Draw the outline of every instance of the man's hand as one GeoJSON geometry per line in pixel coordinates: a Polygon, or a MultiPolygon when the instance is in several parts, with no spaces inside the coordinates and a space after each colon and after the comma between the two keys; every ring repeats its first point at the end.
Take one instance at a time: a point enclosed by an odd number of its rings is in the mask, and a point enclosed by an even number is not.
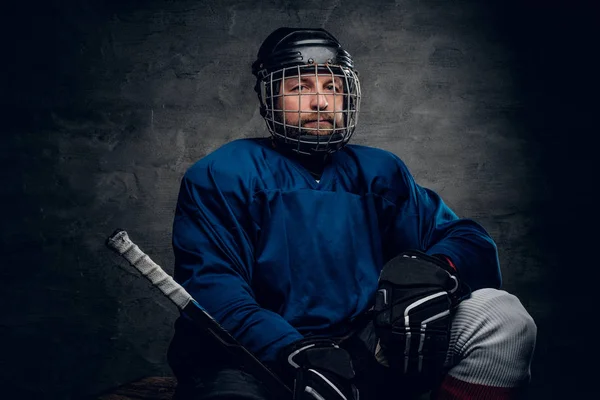
{"type": "Polygon", "coordinates": [[[470,294],[469,288],[462,284],[455,269],[441,257],[430,256],[418,251],[410,251],[401,254],[388,262],[382,269],[374,309],[374,324],[379,340],[376,352],[376,357],[380,364],[393,368],[406,377],[433,379],[442,372],[449,344],[451,316],[458,303],[470,294]]]}
{"type": "Polygon", "coordinates": [[[326,339],[316,339],[308,338],[295,343],[283,349],[281,356],[281,362],[288,381],[293,381],[294,400],[359,400],[358,389],[353,385],[354,371],[350,356],[345,350],[337,346],[333,341],[326,339]]]}

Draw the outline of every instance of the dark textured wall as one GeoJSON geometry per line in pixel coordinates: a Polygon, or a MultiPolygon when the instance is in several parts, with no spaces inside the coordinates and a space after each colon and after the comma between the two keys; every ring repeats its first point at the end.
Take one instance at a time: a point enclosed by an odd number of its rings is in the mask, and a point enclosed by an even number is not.
{"type": "Polygon", "coordinates": [[[584,234],[596,216],[584,213],[593,203],[593,86],[596,82],[592,41],[596,12],[575,2],[561,4],[427,0],[377,1],[98,1],[30,2],[8,6],[2,14],[2,135],[0,142],[2,221],[0,359],[2,390],[23,399],[83,399],[142,376],[169,374],[165,353],[177,313],[174,307],[104,246],[105,237],[120,226],[167,271],[172,273],[171,222],[180,177],[193,162],[232,139],[267,134],[258,111],[249,66],[263,38],[279,25],[326,27],[347,45],[360,71],[364,97],[358,129],[352,141],[393,151],[404,159],[419,183],[438,191],[459,215],[479,220],[498,242],[506,290],[518,295],[538,323],[539,337],[533,368],[531,399],[564,398],[568,393],[591,394],[591,374],[576,366],[586,351],[580,317],[573,310],[584,313],[586,277],[597,263],[589,263],[586,255],[594,248],[593,235],[584,234]]]}

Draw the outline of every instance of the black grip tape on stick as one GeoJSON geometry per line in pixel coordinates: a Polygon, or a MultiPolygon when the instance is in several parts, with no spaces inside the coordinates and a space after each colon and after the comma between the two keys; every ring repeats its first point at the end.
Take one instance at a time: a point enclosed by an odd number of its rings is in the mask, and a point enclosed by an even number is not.
{"type": "Polygon", "coordinates": [[[264,384],[267,389],[278,399],[292,399],[292,392],[278,377],[237,341],[211,316],[193,299],[191,295],[135,244],[130,239],[126,231],[118,229],[106,239],[106,246],[124,258],[143,275],[193,321],[197,328],[208,334],[207,336],[238,360],[246,369],[264,384]]]}

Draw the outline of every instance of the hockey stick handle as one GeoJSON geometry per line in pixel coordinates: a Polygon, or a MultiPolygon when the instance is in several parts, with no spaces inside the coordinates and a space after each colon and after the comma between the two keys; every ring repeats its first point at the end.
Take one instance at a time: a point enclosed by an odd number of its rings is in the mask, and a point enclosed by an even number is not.
{"type": "Polygon", "coordinates": [[[167,297],[201,329],[207,333],[228,351],[238,357],[241,363],[245,365],[278,399],[292,399],[292,391],[274,374],[251,353],[234,339],[222,326],[195,301],[190,294],[135,244],[131,240],[125,230],[118,229],[106,239],[106,245],[111,249],[124,258],[143,275],[167,297]]]}
{"type": "Polygon", "coordinates": [[[118,229],[108,238],[106,243],[108,247],[124,258],[175,304],[178,308],[183,309],[192,301],[192,296],[158,265],[151,260],[149,256],[142,251],[136,244],[131,241],[126,231],[118,229]]]}

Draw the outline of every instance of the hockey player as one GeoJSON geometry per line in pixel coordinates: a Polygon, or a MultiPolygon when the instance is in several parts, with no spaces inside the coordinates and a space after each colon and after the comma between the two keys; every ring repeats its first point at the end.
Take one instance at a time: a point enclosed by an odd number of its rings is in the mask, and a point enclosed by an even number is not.
{"type": "MultiPolygon", "coordinates": [[[[176,280],[230,333],[293,388],[295,399],[336,400],[406,398],[428,392],[436,399],[509,399],[517,397],[530,381],[530,366],[536,339],[536,324],[516,297],[502,290],[496,245],[484,228],[473,220],[458,217],[435,192],[417,184],[405,164],[395,155],[384,150],[348,143],[356,127],[362,91],[352,57],[331,34],[322,29],[279,28],[266,38],[252,67],[261,111],[271,135],[265,138],[234,140],[196,162],[182,178],[173,229],[176,280]]],[[[268,399],[268,394],[254,377],[216,349],[205,345],[183,315],[176,321],[176,331],[169,350],[169,362],[179,382],[178,399],[268,399]]]]}

